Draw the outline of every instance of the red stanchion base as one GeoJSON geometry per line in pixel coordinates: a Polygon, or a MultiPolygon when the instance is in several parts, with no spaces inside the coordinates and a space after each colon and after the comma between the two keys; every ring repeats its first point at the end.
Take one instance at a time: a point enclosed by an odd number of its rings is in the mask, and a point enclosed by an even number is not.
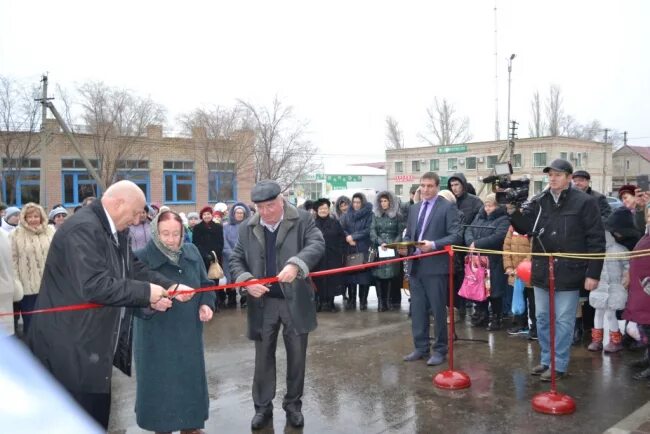
{"type": "Polygon", "coordinates": [[[459,371],[446,370],[441,372],[434,376],[433,380],[433,384],[437,387],[443,389],[451,390],[455,390],[464,389],[470,387],[471,383],[470,377],[466,373],[459,371]]]}
{"type": "Polygon", "coordinates": [[[532,406],[535,411],[546,414],[557,415],[565,415],[574,413],[576,409],[575,401],[568,395],[551,391],[549,392],[539,393],[532,398],[532,406]]]}

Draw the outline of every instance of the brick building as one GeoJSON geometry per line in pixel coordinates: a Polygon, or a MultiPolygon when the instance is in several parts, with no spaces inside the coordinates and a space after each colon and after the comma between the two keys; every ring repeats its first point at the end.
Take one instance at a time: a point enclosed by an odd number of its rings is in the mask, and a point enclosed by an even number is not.
{"type": "MultiPolygon", "coordinates": [[[[408,148],[386,151],[386,164],[388,187],[404,200],[408,200],[410,187],[419,183],[420,176],[427,171],[437,172],[441,178],[441,187],[446,188],[448,177],[457,172],[463,172],[469,182],[473,184],[478,192],[482,184],[480,180],[492,174],[494,166],[506,146],[507,141],[489,141],[445,146],[408,148]]],[[[591,174],[591,182],[594,189],[604,193],[612,192],[612,144],[563,137],[516,139],[513,162],[513,180],[524,176],[530,179],[530,194],[541,192],[548,180],[546,175],[541,170],[555,158],[564,158],[572,162],[575,170],[581,169],[586,170],[591,174]]],[[[488,189],[483,189],[483,195],[487,194],[488,189]]]]}
{"type": "MultiPolygon", "coordinates": [[[[254,183],[254,165],[252,155],[246,148],[252,144],[252,131],[240,131],[233,140],[209,141],[200,130],[193,131],[192,137],[164,137],[161,125],[149,125],[145,136],[129,140],[129,149],[124,158],[113,162],[117,167],[117,179],[131,179],[144,191],[148,203],[155,202],[169,206],[180,212],[195,211],[208,204],[213,205],[218,202],[250,201],[250,192],[254,183]]],[[[17,166],[4,157],[1,188],[2,201],[19,206],[30,201],[38,201],[43,176],[46,199],[43,204],[48,210],[55,204],[61,203],[68,209],[76,207],[86,196],[99,196],[101,192],[96,183],[86,170],[79,156],[65,134],[61,132],[55,120],[49,118],[44,126],[49,137],[44,156],[39,151],[23,161],[19,170],[8,168],[17,166]]],[[[96,152],[97,137],[90,134],[74,134],[85,155],[97,169],[102,165],[101,156],[106,154],[96,152]]]]}

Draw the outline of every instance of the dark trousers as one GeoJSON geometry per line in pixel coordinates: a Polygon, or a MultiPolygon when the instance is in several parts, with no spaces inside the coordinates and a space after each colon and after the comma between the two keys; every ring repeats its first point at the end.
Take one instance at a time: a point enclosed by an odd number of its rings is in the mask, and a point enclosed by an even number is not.
{"type": "Polygon", "coordinates": [[[430,343],[430,312],[434,318],[435,343],[433,345],[433,351],[446,355],[448,348],[448,337],[446,307],[448,282],[448,275],[441,275],[420,277],[411,275],[410,280],[412,330],[415,349],[423,353],[429,353],[430,343]]]}
{"type": "MultiPolygon", "coordinates": [[[[38,294],[32,295],[25,295],[21,301],[14,303],[14,312],[21,311],[28,312],[34,310],[38,294]]],[[[17,328],[18,320],[20,316],[22,316],[23,322],[23,336],[27,336],[28,331],[31,323],[32,315],[14,315],[14,321],[15,329],[17,328]]]]}
{"type": "Polygon", "coordinates": [[[73,392],[70,394],[76,402],[101,426],[107,431],[111,405],[111,393],[95,393],[73,392]]]}
{"type": "Polygon", "coordinates": [[[534,289],[526,287],[524,290],[524,299],[526,311],[521,315],[516,315],[514,321],[518,326],[525,327],[529,327],[529,319],[531,324],[530,327],[531,330],[536,330],[536,321],[534,289]]]}
{"type": "Polygon", "coordinates": [[[283,401],[283,410],[300,411],[302,406],[301,398],[303,394],[308,334],[297,334],[292,321],[286,300],[277,298],[265,297],[264,302],[262,334],[261,340],[255,341],[255,367],[252,394],[256,413],[270,413],[273,409],[273,402],[276,392],[276,355],[277,339],[281,324],[283,328],[283,336],[287,358],[287,371],[286,375],[287,391],[283,401]]]}

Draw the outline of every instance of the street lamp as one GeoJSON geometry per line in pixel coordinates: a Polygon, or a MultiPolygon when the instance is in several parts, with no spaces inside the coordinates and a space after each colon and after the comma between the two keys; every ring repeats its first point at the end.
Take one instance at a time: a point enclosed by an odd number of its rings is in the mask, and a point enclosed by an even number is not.
{"type": "Polygon", "coordinates": [[[508,94],[507,117],[507,121],[506,130],[508,141],[508,158],[511,162],[513,158],[514,147],[511,139],[510,138],[510,112],[511,90],[511,81],[512,61],[516,56],[514,53],[507,59],[508,63],[508,94]]]}

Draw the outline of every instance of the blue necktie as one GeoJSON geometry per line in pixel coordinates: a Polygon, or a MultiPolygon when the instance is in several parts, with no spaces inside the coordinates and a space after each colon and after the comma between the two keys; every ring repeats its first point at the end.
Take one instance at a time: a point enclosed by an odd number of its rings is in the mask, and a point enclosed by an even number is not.
{"type": "Polygon", "coordinates": [[[428,201],[424,201],[420,213],[416,228],[415,233],[414,241],[419,241],[419,237],[422,231],[425,222],[425,218],[427,213],[427,210],[429,203],[428,201]]]}

